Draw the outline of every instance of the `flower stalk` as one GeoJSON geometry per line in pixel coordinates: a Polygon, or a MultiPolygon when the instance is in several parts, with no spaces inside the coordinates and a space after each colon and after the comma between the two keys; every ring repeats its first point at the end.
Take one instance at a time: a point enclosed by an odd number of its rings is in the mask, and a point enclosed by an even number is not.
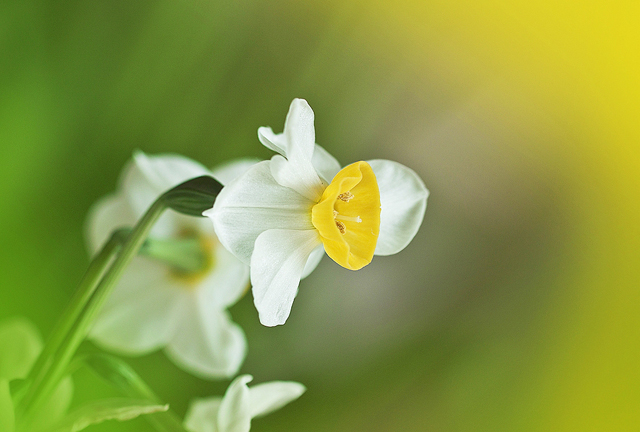
{"type": "MultiPolygon", "coordinates": [[[[60,330],[67,330],[54,335],[51,339],[52,348],[43,350],[49,355],[37,363],[43,364],[18,407],[18,412],[23,422],[27,422],[30,414],[48,397],[64,374],[68,365],[80,344],[84,339],[94,318],[129,262],[137,253],[153,225],[168,206],[163,195],[152,205],[127,238],[112,264],[107,271],[94,271],[87,275],[84,292],[78,295],[78,305],[83,307],[70,327],[66,322],[67,318],[63,318],[64,325],[60,325],[60,330]],[[53,344],[61,340],[56,348],[53,344]]],[[[108,259],[105,251],[105,255],[100,254],[96,259],[100,262],[95,266],[102,268],[103,260],[108,259]]],[[[74,313],[77,305],[73,305],[74,313]]]]}

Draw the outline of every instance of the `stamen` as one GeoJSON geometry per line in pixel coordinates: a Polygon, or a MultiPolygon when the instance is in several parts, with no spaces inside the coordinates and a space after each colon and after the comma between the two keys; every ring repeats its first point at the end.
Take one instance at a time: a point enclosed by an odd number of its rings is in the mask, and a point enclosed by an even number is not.
{"type": "Polygon", "coordinates": [[[354,196],[351,192],[350,192],[349,191],[339,194],[337,198],[341,200],[341,201],[348,202],[355,197],[354,196]]]}
{"type": "Polygon", "coordinates": [[[346,226],[341,222],[337,220],[335,222],[340,232],[340,233],[344,235],[346,232],[346,226]]]}
{"type": "Polygon", "coordinates": [[[361,223],[363,221],[362,220],[359,215],[354,217],[350,216],[346,216],[338,214],[335,214],[334,217],[336,220],[340,220],[344,221],[361,223]]]}

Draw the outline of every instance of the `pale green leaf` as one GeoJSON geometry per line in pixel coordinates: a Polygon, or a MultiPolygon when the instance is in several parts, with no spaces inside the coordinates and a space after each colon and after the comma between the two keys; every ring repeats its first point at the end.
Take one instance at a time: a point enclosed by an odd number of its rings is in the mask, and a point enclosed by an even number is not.
{"type": "Polygon", "coordinates": [[[68,415],[53,428],[48,431],[53,432],[77,432],[82,430],[91,425],[100,423],[110,420],[125,421],[133,419],[141,415],[149,414],[167,411],[169,407],[168,405],[158,405],[152,402],[132,399],[108,399],[89,403],[78,408],[68,415]]]}

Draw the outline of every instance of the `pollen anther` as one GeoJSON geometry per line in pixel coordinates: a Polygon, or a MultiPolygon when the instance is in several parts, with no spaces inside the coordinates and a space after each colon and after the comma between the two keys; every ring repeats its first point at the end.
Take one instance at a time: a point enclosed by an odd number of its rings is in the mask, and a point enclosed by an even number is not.
{"type": "Polygon", "coordinates": [[[339,194],[337,198],[341,200],[341,201],[348,202],[355,197],[354,196],[351,192],[350,192],[349,191],[339,194]]]}
{"type": "Polygon", "coordinates": [[[340,233],[344,235],[346,232],[346,228],[345,224],[337,220],[335,222],[340,232],[340,233]]]}

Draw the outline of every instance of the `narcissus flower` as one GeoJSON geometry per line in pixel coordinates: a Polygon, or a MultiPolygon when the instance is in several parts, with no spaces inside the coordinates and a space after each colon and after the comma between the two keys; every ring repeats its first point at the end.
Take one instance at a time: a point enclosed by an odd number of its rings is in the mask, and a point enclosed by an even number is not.
{"type": "MultiPolygon", "coordinates": [[[[103,347],[123,354],[140,355],[162,348],[177,365],[194,374],[206,378],[233,376],[245,358],[246,342],[244,334],[239,326],[232,322],[226,309],[235,303],[249,287],[249,268],[221,246],[209,221],[204,218],[189,217],[168,209],[154,226],[142,251],[144,255],[134,258],[103,308],[90,333],[90,338],[103,347]]],[[[95,253],[115,229],[122,227],[132,227],[154,201],[165,191],[191,178],[210,174],[224,185],[256,162],[243,160],[210,171],[195,161],[176,155],[148,156],[138,151],[122,172],[118,192],[104,198],[93,207],[87,221],[87,234],[90,250],[95,253]]]]}
{"type": "Polygon", "coordinates": [[[306,388],[301,384],[294,382],[275,381],[248,387],[247,385],[252,379],[252,375],[241,375],[231,383],[223,398],[216,397],[196,400],[191,403],[186,415],[184,424],[186,429],[192,432],[249,432],[252,418],[264,416],[278,409],[301,396],[306,388]]]}
{"type": "Polygon", "coordinates": [[[370,263],[374,255],[391,255],[403,250],[416,234],[423,220],[428,192],[422,181],[414,171],[398,163],[385,160],[360,161],[341,169],[337,160],[315,143],[314,114],[305,100],[295,99],[291,105],[282,134],[274,134],[270,127],[258,129],[259,140],[267,147],[279,153],[270,160],[261,162],[224,187],[211,209],[203,213],[211,218],[220,242],[243,262],[250,265],[254,299],[262,324],[271,326],[283,324],[288,317],[300,280],[314,270],[325,251],[335,262],[348,269],[357,270],[370,263]]]}

